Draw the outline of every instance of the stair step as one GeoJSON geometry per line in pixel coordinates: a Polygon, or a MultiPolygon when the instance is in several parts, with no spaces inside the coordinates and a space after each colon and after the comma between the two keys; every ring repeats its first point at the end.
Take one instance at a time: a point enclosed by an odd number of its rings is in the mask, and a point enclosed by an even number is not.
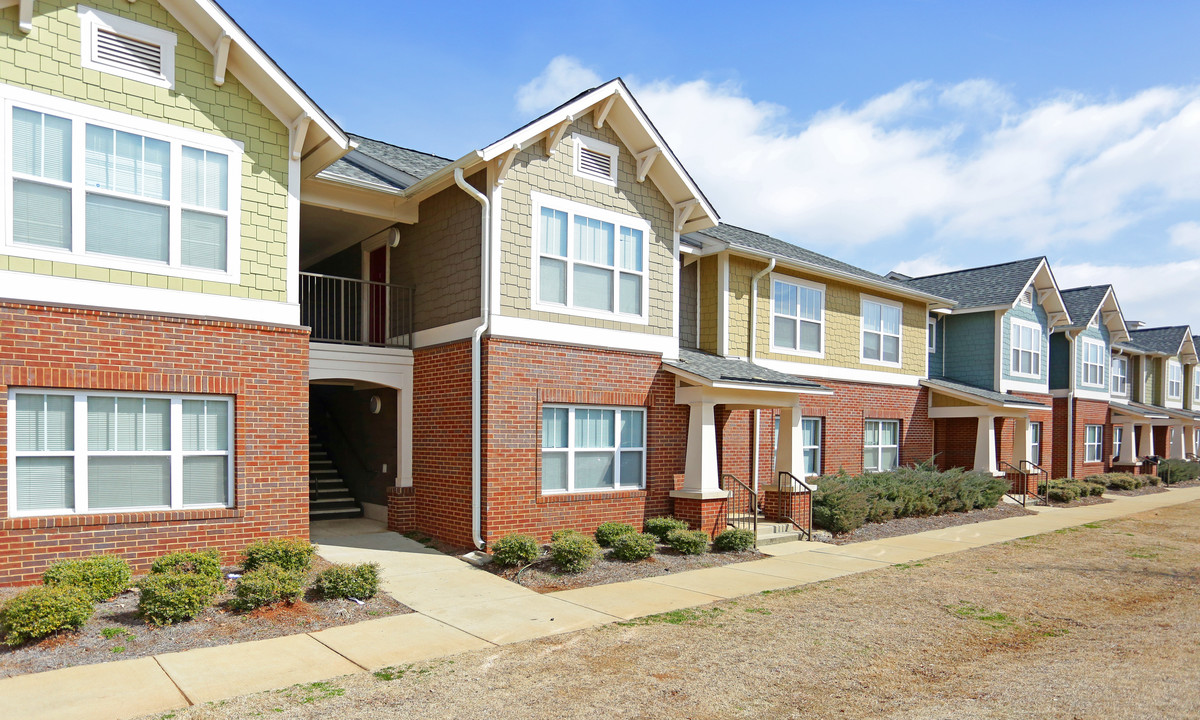
{"type": "Polygon", "coordinates": [[[790,532],[766,533],[760,533],[757,538],[757,545],[762,546],[802,540],[804,537],[803,533],[796,531],[788,531],[790,532]]]}
{"type": "Polygon", "coordinates": [[[337,509],[355,509],[359,508],[358,504],[352,498],[336,499],[330,499],[320,498],[310,502],[310,513],[322,510],[337,509]]]}

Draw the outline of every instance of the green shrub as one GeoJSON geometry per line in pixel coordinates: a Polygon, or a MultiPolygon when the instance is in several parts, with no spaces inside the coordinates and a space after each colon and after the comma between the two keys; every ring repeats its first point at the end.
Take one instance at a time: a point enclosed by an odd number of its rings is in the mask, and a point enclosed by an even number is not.
{"type": "Polygon", "coordinates": [[[578,530],[572,529],[561,529],[552,532],[550,539],[552,543],[564,537],[571,535],[578,535],[582,534],[578,530]]]}
{"type": "Polygon", "coordinates": [[[128,562],[121,558],[110,555],[98,555],[84,559],[60,561],[50,566],[43,575],[43,583],[47,586],[69,585],[83,589],[91,601],[95,602],[109,599],[130,588],[131,572],[128,562]]]}
{"type": "Polygon", "coordinates": [[[243,570],[250,572],[266,565],[274,565],[283,569],[301,572],[308,570],[316,548],[308,541],[298,538],[277,538],[253,543],[244,550],[243,570]]]}
{"type": "Polygon", "coordinates": [[[138,605],[139,615],[152,625],[164,626],[194,618],[211,605],[221,586],[219,578],[202,572],[179,571],[156,571],[147,576],[137,584],[141,592],[138,605]]]}
{"type": "Polygon", "coordinates": [[[1081,482],[1081,487],[1085,490],[1087,496],[1096,497],[1102,496],[1106,489],[1104,485],[1088,482],[1081,482]]]}
{"type": "Polygon", "coordinates": [[[337,564],[321,572],[318,576],[315,586],[326,598],[354,598],[362,600],[372,597],[378,592],[380,565],[373,563],[351,564],[337,564]]]}
{"type": "Polygon", "coordinates": [[[1069,503],[1079,497],[1079,487],[1074,484],[1065,484],[1061,484],[1048,486],[1046,493],[1049,500],[1054,502],[1069,503]]]}
{"type": "Polygon", "coordinates": [[[251,571],[245,573],[238,581],[230,604],[234,609],[246,611],[283,601],[290,604],[300,599],[304,591],[304,578],[302,572],[272,564],[264,564],[251,571]]]}
{"type": "Polygon", "coordinates": [[[501,538],[492,545],[492,551],[493,561],[502,566],[508,566],[525,565],[533,562],[540,556],[540,549],[535,539],[529,536],[520,534],[513,534],[501,538]]]}
{"type": "Polygon", "coordinates": [[[1157,475],[1163,483],[1172,484],[1193,480],[1200,477],[1200,463],[1193,461],[1165,459],[1159,463],[1157,469],[1157,475]]]}
{"type": "Polygon", "coordinates": [[[738,528],[725,530],[717,535],[713,541],[713,550],[723,552],[733,552],[750,550],[756,545],[756,536],[751,530],[738,528]]]}
{"type": "Polygon", "coordinates": [[[655,536],[659,542],[665,542],[669,533],[675,530],[685,530],[689,527],[685,521],[670,517],[659,517],[646,520],[644,524],[644,531],[655,536]]]}
{"type": "Polygon", "coordinates": [[[1163,482],[1162,478],[1158,475],[1144,475],[1140,476],[1144,483],[1151,486],[1159,486],[1163,482]]]}
{"type": "Polygon", "coordinates": [[[1085,477],[1083,481],[1103,485],[1108,488],[1115,490],[1136,490],[1148,483],[1141,478],[1144,476],[1137,476],[1127,473],[1105,473],[1085,477]]]}
{"type": "Polygon", "coordinates": [[[841,475],[821,478],[813,495],[813,523],[834,533],[846,533],[858,528],[866,521],[870,508],[867,493],[852,487],[846,482],[850,476],[841,475]]]}
{"type": "Polygon", "coordinates": [[[151,574],[172,573],[186,573],[202,575],[216,579],[221,578],[221,569],[220,556],[217,550],[212,549],[197,551],[183,551],[170,553],[155,560],[151,567],[151,574]]]}
{"type": "Polygon", "coordinates": [[[612,553],[615,558],[624,561],[639,561],[647,558],[654,554],[657,546],[657,537],[648,533],[635,533],[620,534],[612,543],[612,553]]]}
{"type": "Polygon", "coordinates": [[[617,538],[623,535],[636,533],[636,529],[631,525],[625,523],[615,522],[606,522],[598,526],[595,532],[595,538],[598,544],[602,547],[611,547],[617,538]]]}
{"type": "Polygon", "coordinates": [[[708,536],[704,531],[698,530],[694,531],[688,530],[672,530],[667,537],[667,544],[675,550],[683,554],[696,555],[705,553],[708,548],[708,536]]]}
{"type": "Polygon", "coordinates": [[[1006,480],[983,473],[966,471],[956,468],[942,472],[935,470],[929,462],[885,472],[870,473],[854,476],[844,473],[818,478],[813,498],[813,518],[816,525],[836,533],[845,533],[860,527],[865,521],[880,522],[896,518],[924,516],[994,507],[1009,488],[1006,480]]]}
{"type": "Polygon", "coordinates": [[[550,544],[550,554],[556,564],[562,571],[572,573],[581,572],[589,568],[599,554],[599,548],[594,540],[587,536],[577,533],[563,536],[550,544]]]}
{"type": "Polygon", "coordinates": [[[65,585],[34,587],[11,598],[0,610],[0,635],[8,645],[15,646],[53,634],[65,629],[80,629],[94,613],[92,597],[85,586],[65,585]]]}

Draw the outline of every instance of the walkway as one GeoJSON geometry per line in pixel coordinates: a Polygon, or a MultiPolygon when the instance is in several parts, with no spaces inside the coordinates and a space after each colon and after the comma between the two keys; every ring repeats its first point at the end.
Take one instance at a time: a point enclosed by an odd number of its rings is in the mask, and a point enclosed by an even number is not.
{"type": "Polygon", "coordinates": [[[330,521],[313,532],[321,555],[334,562],[379,562],[383,589],[416,612],[306,634],[70,668],[0,680],[0,703],[5,718],[120,719],[167,712],[194,704],[511,643],[770,590],[786,588],[1159,508],[1200,500],[1200,487],[1134,497],[1116,497],[1112,503],[1068,509],[1045,508],[1035,515],[985,522],[842,546],[795,542],[763,547],[767,559],[640,580],[545,594],[537,594],[365,521],[330,521]]]}

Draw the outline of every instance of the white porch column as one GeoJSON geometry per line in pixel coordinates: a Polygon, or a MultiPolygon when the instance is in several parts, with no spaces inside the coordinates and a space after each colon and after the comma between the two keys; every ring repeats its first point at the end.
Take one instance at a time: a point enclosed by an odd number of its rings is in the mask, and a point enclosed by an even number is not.
{"type": "Polygon", "coordinates": [[[1032,448],[1031,444],[1032,434],[1030,431],[1030,424],[1028,420],[1023,418],[1016,418],[1015,421],[1013,445],[1013,452],[1012,465],[1024,470],[1023,461],[1032,461],[1032,448]]]}
{"type": "Polygon", "coordinates": [[[1168,455],[1169,459],[1183,459],[1183,440],[1182,442],[1183,429],[1182,425],[1171,425],[1168,429],[1168,455]]]}
{"type": "Polygon", "coordinates": [[[397,487],[411,487],[413,482],[412,463],[413,428],[413,417],[412,413],[413,397],[411,384],[405,389],[397,390],[398,459],[397,487]]]}
{"type": "Polygon", "coordinates": [[[779,472],[788,472],[798,479],[804,479],[803,439],[802,430],[802,410],[798,407],[781,408],[780,415],[780,422],[776,463],[776,482],[779,472]]]}
{"type": "Polygon", "coordinates": [[[717,463],[717,444],[716,440],[714,403],[698,401],[689,403],[690,412],[687,453],[685,467],[685,478],[683,490],[689,492],[721,491],[717,463]]]}
{"type": "Polygon", "coordinates": [[[1187,425],[1183,425],[1180,430],[1182,434],[1182,446],[1184,457],[1196,454],[1195,439],[1195,426],[1187,425]]]}
{"type": "Polygon", "coordinates": [[[1135,426],[1133,422],[1122,423],[1122,441],[1118,458],[1118,464],[1125,465],[1131,465],[1136,462],[1135,443],[1135,426]]]}
{"type": "Polygon", "coordinates": [[[1148,423],[1142,426],[1139,439],[1137,451],[1139,457],[1143,457],[1155,455],[1153,432],[1152,426],[1148,423]]]}
{"type": "Polygon", "coordinates": [[[974,469],[987,472],[995,475],[999,474],[996,458],[995,415],[985,414],[978,418],[974,469]]]}

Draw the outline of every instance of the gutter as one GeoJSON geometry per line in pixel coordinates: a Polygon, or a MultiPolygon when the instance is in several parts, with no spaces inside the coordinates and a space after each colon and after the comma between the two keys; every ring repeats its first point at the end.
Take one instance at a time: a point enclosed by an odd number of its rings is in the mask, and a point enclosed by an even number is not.
{"type": "Polygon", "coordinates": [[[471,487],[472,495],[472,537],[476,548],[483,549],[485,545],[481,535],[481,343],[483,334],[487,331],[490,319],[490,290],[489,286],[490,252],[490,203],[487,197],[466,182],[461,167],[454,167],[454,180],[457,186],[480,203],[482,216],[481,281],[481,323],[473,331],[471,345],[472,375],[471,379],[472,447],[471,487]]]}

